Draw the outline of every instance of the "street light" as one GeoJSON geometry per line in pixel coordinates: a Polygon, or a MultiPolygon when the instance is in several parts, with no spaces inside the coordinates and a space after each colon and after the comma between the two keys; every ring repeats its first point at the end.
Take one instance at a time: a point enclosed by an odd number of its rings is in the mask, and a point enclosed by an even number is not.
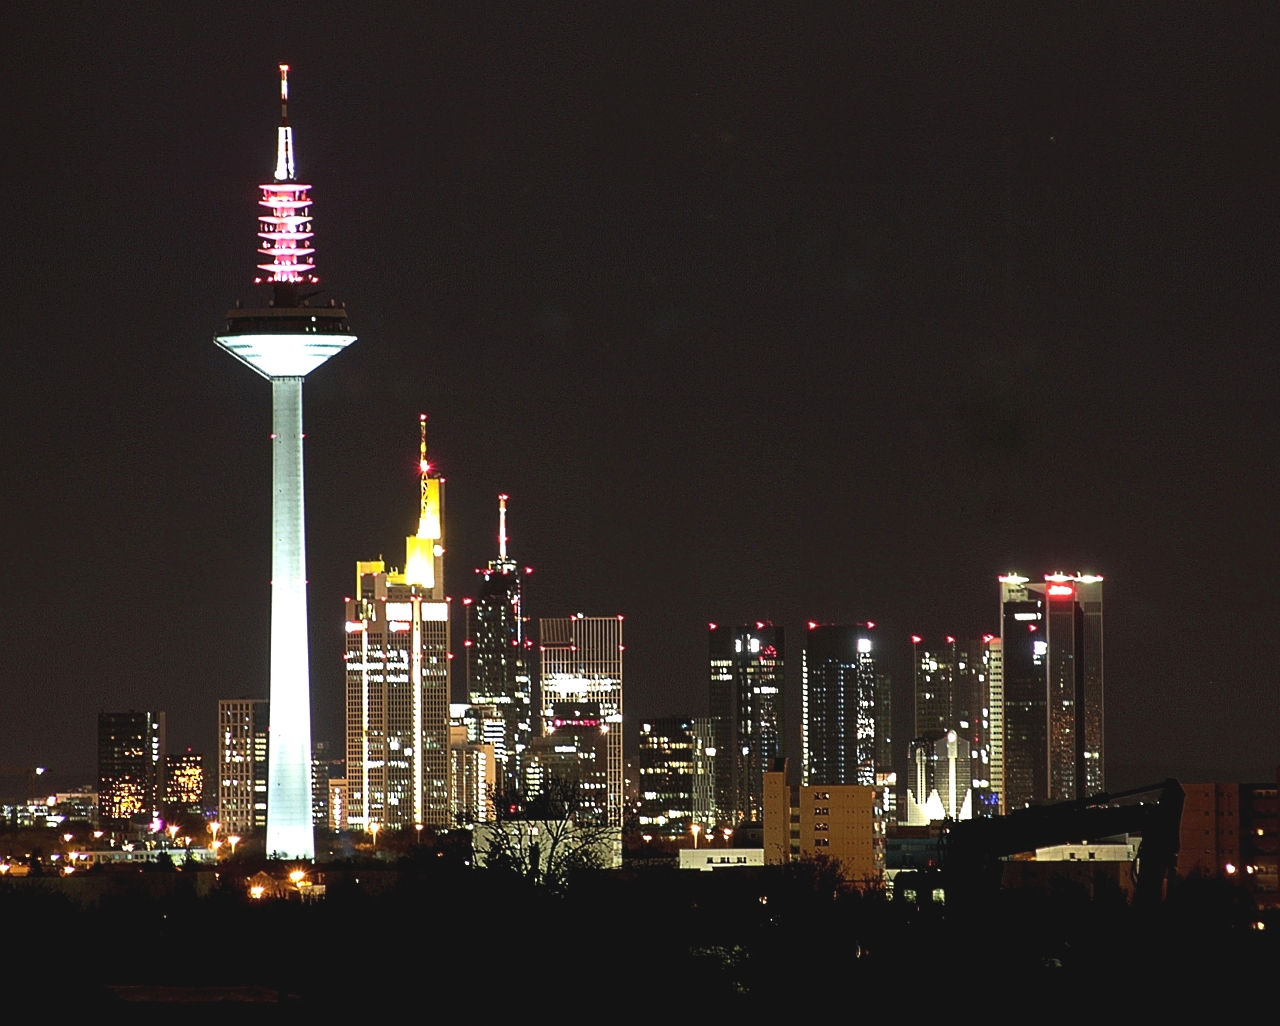
{"type": "Polygon", "coordinates": [[[422,832],[424,824],[419,823],[415,824],[415,828],[417,840],[417,844],[421,845],[420,844],[422,832]]]}
{"type": "Polygon", "coordinates": [[[370,832],[372,835],[374,848],[376,849],[376,840],[380,825],[378,822],[372,822],[369,827],[370,832]]]}
{"type": "Polygon", "coordinates": [[[236,845],[241,841],[241,836],[232,834],[227,837],[227,841],[230,845],[232,857],[235,853],[236,845]]]}
{"type": "Polygon", "coordinates": [[[693,823],[690,828],[693,836],[693,848],[696,849],[698,841],[698,836],[701,829],[701,825],[697,823],[693,823]]]}
{"type": "Polygon", "coordinates": [[[180,829],[180,826],[176,824],[170,824],[167,829],[171,839],[171,845],[173,844],[180,829]]]}
{"type": "Polygon", "coordinates": [[[217,844],[217,834],[221,827],[220,821],[212,821],[208,828],[212,835],[214,843],[217,844]]]}

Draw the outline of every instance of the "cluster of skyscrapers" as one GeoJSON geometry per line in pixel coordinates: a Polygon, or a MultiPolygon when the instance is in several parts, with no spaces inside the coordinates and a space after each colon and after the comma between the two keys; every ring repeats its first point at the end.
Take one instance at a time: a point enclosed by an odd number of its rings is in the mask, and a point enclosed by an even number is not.
{"type": "MultiPolygon", "coordinates": [[[[1096,575],[1052,573],[1037,581],[1013,573],[999,578],[999,631],[974,638],[910,636],[913,732],[906,748],[906,780],[899,783],[892,738],[892,682],[882,668],[885,641],[872,623],[809,625],[801,655],[800,786],[862,786],[879,791],[879,810],[906,825],[997,814],[1026,805],[1081,797],[1104,789],[1102,577],[1096,575]]],[[[669,837],[726,825],[734,829],[762,821],[767,776],[786,756],[784,713],[785,647],[782,627],[761,622],[742,626],[709,625],[709,717],[659,718],[642,724],[639,759],[639,814],[641,829],[669,837]]]]}
{"type": "MultiPolygon", "coordinates": [[[[310,186],[296,180],[286,65],[280,65],[281,110],[275,171],[259,199],[260,282],[272,291],[264,306],[232,308],[217,344],[272,383],[273,541],[270,698],[231,698],[218,703],[217,814],[224,827],[243,837],[264,831],[268,853],[299,859],[314,856],[313,826],[360,830],[450,828],[492,820],[495,805],[532,801],[554,781],[574,794],[574,817],[620,832],[628,815],[624,763],[623,618],[576,615],[541,620],[534,638],[521,587],[528,572],[508,555],[507,495],[499,495],[497,556],[480,569],[478,595],[463,599],[466,703],[454,703],[453,608],[446,590],[445,480],[428,459],[425,414],[420,418],[418,519],[400,562],[357,560],[353,594],[345,598],[345,738],[340,755],[311,739],[302,456],[302,383],[305,376],[355,341],[342,304],[310,305],[315,281],[310,186]]],[[[995,813],[1030,803],[1072,798],[1104,786],[1101,577],[1057,573],[1036,581],[1012,574],[1000,578],[1000,631],[972,639],[911,637],[915,714],[904,788],[898,784],[892,738],[892,689],[875,623],[809,624],[802,649],[799,785],[833,802],[831,787],[874,791],[879,810],[909,824],[995,813]]],[[[785,637],[781,625],[709,625],[707,716],[644,723],[637,778],[639,827],[671,836],[760,825],[787,758],[785,637]]],[[[145,713],[101,721],[99,784],[103,814],[112,820],[159,814],[165,793],[163,717],[145,713]]]]}

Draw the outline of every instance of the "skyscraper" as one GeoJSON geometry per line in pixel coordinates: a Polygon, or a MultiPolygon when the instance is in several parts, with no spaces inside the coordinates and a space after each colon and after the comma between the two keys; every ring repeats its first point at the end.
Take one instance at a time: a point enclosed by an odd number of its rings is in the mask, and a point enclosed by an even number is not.
{"type": "Polygon", "coordinates": [[[259,252],[270,260],[257,266],[262,273],[254,282],[271,284],[272,298],[265,307],[247,308],[238,305],[227,313],[226,331],[217,337],[218,344],[272,383],[273,518],[270,695],[273,714],[267,852],[274,857],[313,859],[310,697],[304,522],[302,384],[305,376],[356,340],[348,328],[345,308],[331,300],[327,306],[309,306],[299,287],[315,283],[311,224],[309,186],[296,181],[292,130],[287,120],[287,65],[281,65],[281,120],[277,135],[277,160],[272,182],[260,186],[259,252]]]}
{"type": "Polygon", "coordinates": [[[534,714],[531,663],[532,641],[526,635],[521,586],[522,569],[507,556],[507,495],[499,495],[498,557],[476,572],[484,578],[476,600],[464,599],[467,633],[465,642],[468,701],[474,705],[493,706],[501,713],[505,726],[502,739],[495,739],[495,749],[506,788],[519,788],[523,755],[532,738],[534,714]]]}
{"type": "MultiPolygon", "coordinates": [[[[1002,704],[991,697],[999,692],[1001,680],[1000,639],[988,634],[979,639],[959,639],[950,635],[933,642],[913,634],[914,729],[913,740],[931,745],[954,732],[965,743],[972,765],[965,768],[962,775],[971,769],[972,787],[975,792],[975,814],[994,812],[1002,794],[1002,704]]],[[[912,788],[916,801],[923,803],[928,795],[912,788]]],[[[917,761],[912,756],[913,774],[917,761]]]]}
{"type": "Polygon", "coordinates": [[[163,753],[166,746],[164,712],[98,713],[98,778],[99,814],[102,819],[121,822],[138,817],[152,818],[159,815],[163,793],[163,753]]]}
{"type": "Polygon", "coordinates": [[[710,711],[715,733],[717,819],[735,827],[742,821],[760,822],[763,814],[764,773],[784,754],[785,721],[784,696],[785,657],[783,628],[759,621],[753,626],[723,627],[709,623],[710,711]]]}
{"type": "Polygon", "coordinates": [[[694,805],[695,753],[699,739],[698,720],[676,717],[662,717],[646,721],[641,726],[639,741],[639,785],[640,797],[639,820],[641,828],[661,836],[675,837],[690,836],[690,825],[695,821],[694,805]]]}
{"type": "Polygon", "coordinates": [[[348,824],[361,827],[450,826],[449,775],[450,620],[448,599],[444,593],[444,482],[427,459],[425,414],[420,417],[420,507],[417,533],[406,538],[405,569],[387,568],[382,560],[357,562],[355,597],[346,599],[347,750],[348,824]]]}
{"type": "Polygon", "coordinates": [[[218,818],[226,834],[251,835],[267,828],[269,792],[270,706],[266,700],[239,698],[218,701],[219,749],[218,776],[218,818]]]}
{"type": "MultiPolygon", "coordinates": [[[[579,614],[565,618],[540,619],[541,678],[543,738],[553,740],[556,733],[567,728],[566,720],[586,722],[593,718],[585,708],[570,715],[561,705],[593,705],[597,707],[598,729],[604,736],[605,760],[605,826],[621,830],[623,817],[623,617],[586,617],[579,614]]],[[[585,752],[591,750],[583,738],[576,736],[590,728],[578,724],[573,726],[577,745],[585,752]]]]}
{"type": "Polygon", "coordinates": [[[1102,577],[1095,575],[1067,575],[1058,572],[1037,583],[1014,573],[1000,577],[1004,705],[1004,776],[1008,809],[1034,802],[1068,800],[1100,791],[1105,787],[1104,752],[1102,577]]]}
{"type": "Polygon", "coordinates": [[[826,625],[810,622],[803,653],[802,674],[802,783],[806,785],[859,785],[872,787],[877,784],[877,736],[889,726],[877,722],[877,676],[871,629],[874,624],[826,625]]]}
{"type": "Polygon", "coordinates": [[[184,813],[198,814],[202,811],[204,802],[204,756],[189,749],[184,753],[165,755],[165,791],[164,804],[166,817],[184,813]]]}

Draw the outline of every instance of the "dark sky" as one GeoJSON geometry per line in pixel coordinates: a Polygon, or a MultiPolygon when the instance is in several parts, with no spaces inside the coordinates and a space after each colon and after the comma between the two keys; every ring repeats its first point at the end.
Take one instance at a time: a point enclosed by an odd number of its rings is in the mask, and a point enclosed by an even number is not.
{"type": "Polygon", "coordinates": [[[172,747],[212,748],[216,698],[267,691],[270,388],[212,344],[227,305],[252,295],[257,185],[273,167],[276,62],[290,61],[300,176],[314,185],[319,275],[347,305],[361,341],[307,380],[307,494],[315,736],[341,741],[341,605],[358,558],[397,557],[416,516],[415,418],[430,413],[433,453],[448,477],[449,590],[464,596],[493,548],[496,492],[511,493],[513,555],[537,568],[527,598],[533,615],[626,614],[628,718],[705,707],[705,623],[771,619],[787,626],[794,693],[805,620],[876,619],[888,665],[904,683],[910,632],[997,630],[997,572],[1089,569],[1107,575],[1107,743],[1111,785],[1164,777],[1267,778],[1277,765],[1276,334],[1277,16],[1187,5],[973,5],[947,15],[933,4],[821,5],[708,13],[715,5],[407,5],[291,4],[31,6],[6,18],[0,186],[3,190],[0,593],[6,627],[0,765],[49,764],[64,785],[92,777],[99,709],[164,708],[172,747]]]}

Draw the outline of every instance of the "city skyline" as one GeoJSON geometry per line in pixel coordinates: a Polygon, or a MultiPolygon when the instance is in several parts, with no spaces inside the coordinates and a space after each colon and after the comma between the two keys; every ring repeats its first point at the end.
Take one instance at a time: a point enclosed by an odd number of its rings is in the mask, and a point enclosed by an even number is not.
{"type": "MultiPolygon", "coordinates": [[[[407,419],[429,409],[450,482],[451,560],[469,569],[492,558],[492,496],[510,493],[532,615],[578,608],[627,614],[629,711],[637,717],[701,712],[703,623],[771,620],[801,638],[804,623],[876,620],[884,636],[997,633],[991,577],[1010,568],[1097,567],[1108,575],[1107,783],[1141,782],[1163,773],[1255,779],[1277,760],[1267,581],[1275,558],[1257,543],[1275,508],[1266,347],[1273,300],[1250,268],[1273,162],[1262,158],[1263,121],[1237,97],[1267,93],[1269,66],[1233,53],[1240,79],[1207,81],[1203,99],[1233,146],[1179,113],[1180,67],[1127,29],[1095,42],[1113,57],[1135,47],[1151,62],[1136,93],[1123,59],[1098,79],[1103,94],[1131,97],[1103,118],[1088,95],[1049,88],[1056,70],[1073,67],[1071,43],[1021,57],[1012,30],[987,26],[993,57],[971,77],[934,63],[907,88],[894,29],[880,53],[836,62],[818,34],[798,33],[798,52],[825,57],[797,70],[777,53],[697,65],[642,31],[639,61],[667,69],[677,102],[655,102],[611,71],[545,66],[535,47],[499,48],[515,79],[542,82],[544,104],[511,87],[497,106],[464,88],[474,44],[452,56],[414,21],[402,38],[428,42],[421,58],[369,27],[332,66],[303,59],[300,172],[322,186],[326,277],[353,306],[368,341],[308,380],[308,531],[316,737],[339,739],[343,688],[329,613],[348,591],[351,560],[397,547],[416,477],[394,442],[407,419]],[[1212,665],[1179,656],[1187,637],[1215,638],[1212,665]],[[558,116],[566,97],[597,96],[586,120],[558,116]],[[1024,84],[1013,106],[992,75],[997,67],[1024,84]],[[608,128],[633,99],[640,113],[627,133],[608,128]],[[352,494],[353,474],[379,482],[380,495],[352,494]],[[1196,580],[1196,603],[1179,599],[1169,581],[1196,580]],[[1088,407],[1066,431],[1065,395],[1088,407]],[[866,92],[881,74],[897,97],[866,92]],[[913,162],[920,151],[940,154],[927,172],[913,162]]],[[[66,786],[90,779],[94,718],[99,709],[166,709],[174,745],[212,751],[209,710],[226,695],[265,695],[269,590],[268,401],[207,341],[227,300],[246,293],[244,217],[265,171],[261,130],[275,114],[262,77],[298,48],[286,34],[265,39],[232,16],[220,26],[183,13],[198,43],[178,57],[160,28],[131,17],[41,50],[68,55],[42,66],[19,54],[20,101],[6,111],[13,138],[45,140],[11,155],[16,195],[62,194],[58,210],[16,214],[12,343],[9,566],[47,563],[38,580],[10,579],[10,621],[27,622],[21,598],[73,579],[83,600],[83,663],[39,617],[12,674],[57,686],[18,688],[0,738],[11,763],[49,765],[66,786]],[[158,245],[179,238],[191,257],[182,274],[157,284],[158,245]],[[185,638],[181,648],[138,645],[138,623],[185,638]],[[161,598],[150,582],[179,572],[200,586],[161,598]],[[73,289],[44,272],[69,260],[73,289]]],[[[899,709],[909,680],[909,653],[890,666],[899,709]]],[[[692,24],[689,46],[704,50],[719,22],[692,24]]]]}

